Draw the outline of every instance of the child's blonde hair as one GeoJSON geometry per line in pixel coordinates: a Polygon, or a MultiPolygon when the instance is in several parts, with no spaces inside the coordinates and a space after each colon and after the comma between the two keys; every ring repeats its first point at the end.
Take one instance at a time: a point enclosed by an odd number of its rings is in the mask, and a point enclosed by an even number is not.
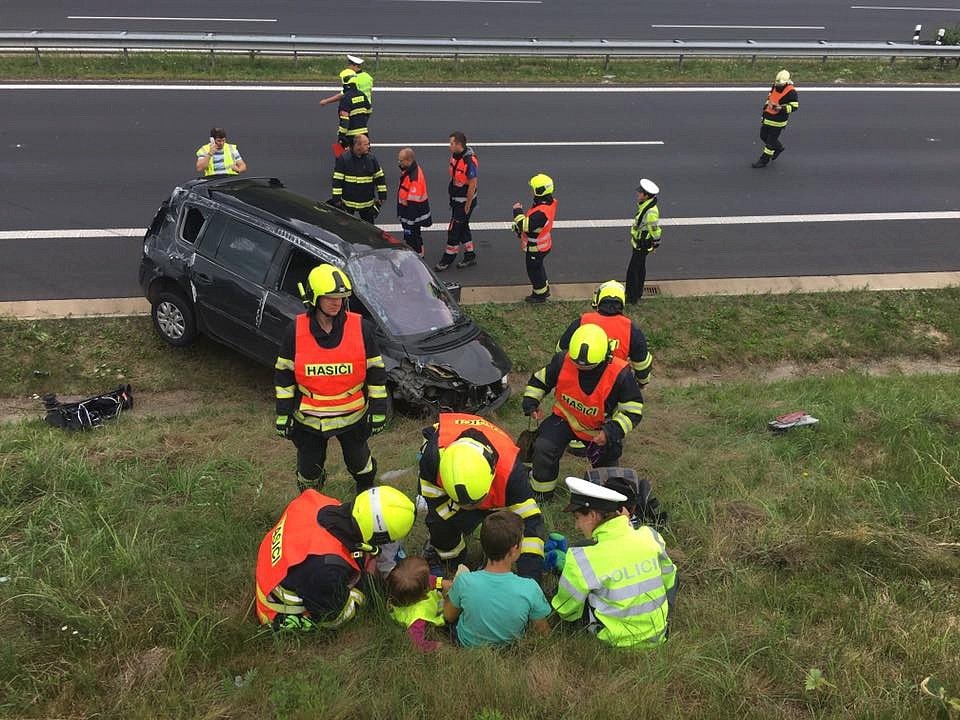
{"type": "Polygon", "coordinates": [[[386,581],[389,602],[398,607],[403,607],[415,604],[426,597],[430,589],[430,569],[427,561],[421,557],[407,557],[400,560],[387,576],[386,581]]]}

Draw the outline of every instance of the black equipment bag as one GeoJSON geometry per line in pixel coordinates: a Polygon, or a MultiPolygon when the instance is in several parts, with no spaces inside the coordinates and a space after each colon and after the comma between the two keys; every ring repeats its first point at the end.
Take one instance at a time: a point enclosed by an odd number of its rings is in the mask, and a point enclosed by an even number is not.
{"type": "Polygon", "coordinates": [[[107,393],[93,396],[79,402],[61,403],[54,394],[44,396],[43,401],[47,413],[45,419],[48,424],[68,430],[88,430],[102,425],[105,420],[115,418],[123,411],[133,408],[133,397],[131,385],[127,384],[107,393]]]}

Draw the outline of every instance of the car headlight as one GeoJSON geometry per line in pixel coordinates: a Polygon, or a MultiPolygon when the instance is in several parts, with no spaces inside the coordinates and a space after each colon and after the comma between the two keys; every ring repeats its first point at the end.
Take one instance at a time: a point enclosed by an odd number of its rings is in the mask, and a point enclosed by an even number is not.
{"type": "Polygon", "coordinates": [[[508,380],[508,374],[504,374],[502,378],[502,385],[503,387],[507,387],[509,383],[508,380]]]}

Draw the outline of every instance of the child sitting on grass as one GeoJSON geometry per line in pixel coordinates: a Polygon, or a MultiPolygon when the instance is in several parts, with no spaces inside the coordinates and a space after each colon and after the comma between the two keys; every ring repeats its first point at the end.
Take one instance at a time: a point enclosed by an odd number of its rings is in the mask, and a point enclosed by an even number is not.
{"type": "Polygon", "coordinates": [[[484,569],[479,571],[458,573],[444,603],[443,616],[450,625],[456,623],[455,636],[458,643],[466,647],[507,644],[520,638],[530,623],[539,634],[548,634],[550,629],[547,620],[551,610],[539,585],[535,580],[519,577],[512,572],[512,566],[520,556],[524,530],[523,520],[509,509],[490,513],[483,521],[480,533],[480,543],[487,559],[484,569]]]}
{"type": "Polygon", "coordinates": [[[423,557],[405,557],[399,561],[386,578],[389,611],[392,617],[406,628],[411,641],[417,649],[426,652],[436,650],[440,644],[426,638],[427,629],[430,625],[442,627],[445,623],[442,611],[443,598],[441,593],[449,590],[451,582],[438,577],[431,576],[428,563],[423,557]]]}

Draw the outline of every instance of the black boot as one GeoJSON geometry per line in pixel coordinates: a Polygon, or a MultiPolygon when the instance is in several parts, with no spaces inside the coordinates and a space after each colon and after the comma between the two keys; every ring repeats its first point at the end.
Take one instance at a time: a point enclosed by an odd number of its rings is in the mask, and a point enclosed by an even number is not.
{"type": "Polygon", "coordinates": [[[322,490],[326,481],[326,473],[324,468],[317,478],[311,479],[306,478],[298,472],[297,475],[297,486],[298,492],[302,493],[307,489],[313,489],[318,491],[322,490]]]}
{"type": "Polygon", "coordinates": [[[767,166],[770,160],[770,156],[766,154],[762,154],[758,160],[751,164],[751,167],[756,169],[763,168],[767,166]]]}
{"type": "Polygon", "coordinates": [[[776,160],[780,154],[784,151],[785,147],[780,147],[779,149],[775,150],[771,158],[771,161],[776,160]]]}

